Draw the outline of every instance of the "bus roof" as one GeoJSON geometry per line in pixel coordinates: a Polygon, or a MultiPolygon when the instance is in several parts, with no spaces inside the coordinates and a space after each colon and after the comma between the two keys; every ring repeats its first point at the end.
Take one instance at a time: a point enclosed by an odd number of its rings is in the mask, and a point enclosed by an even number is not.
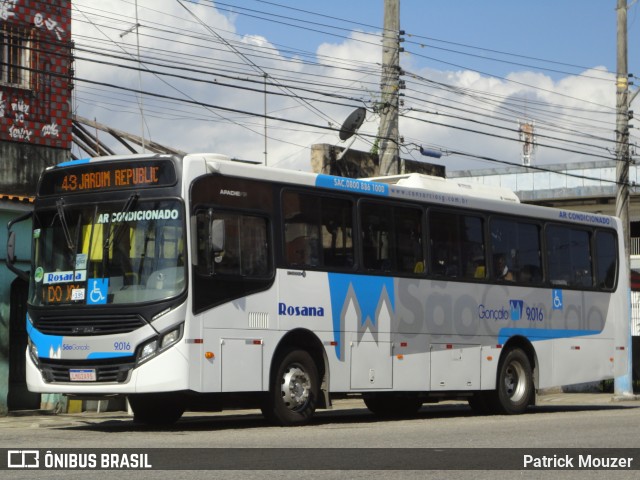
{"type": "Polygon", "coordinates": [[[206,161],[209,171],[246,176],[255,174],[256,168],[262,168],[260,175],[262,179],[292,183],[374,195],[391,196],[389,186],[393,185],[405,189],[441,194],[480,198],[490,200],[498,200],[519,203],[519,198],[511,190],[501,187],[489,186],[464,180],[452,180],[421,174],[414,173],[403,175],[355,179],[330,175],[260,166],[249,166],[232,162],[226,162],[227,158],[208,155],[197,155],[206,161]]]}
{"type": "Polygon", "coordinates": [[[453,180],[439,177],[416,173],[383,177],[374,177],[367,180],[397,185],[406,187],[423,189],[443,193],[452,193],[484,198],[489,198],[519,203],[520,201],[516,194],[509,189],[497,186],[490,186],[483,184],[462,179],[457,179],[453,180]]]}
{"type": "Polygon", "coordinates": [[[518,197],[511,191],[505,188],[488,186],[463,180],[450,180],[418,174],[357,179],[270,167],[243,164],[221,156],[199,154],[190,156],[193,160],[204,161],[208,172],[292,184],[381,197],[410,200],[457,207],[494,210],[509,214],[534,216],[540,218],[557,218],[587,225],[612,225],[618,221],[608,216],[597,213],[576,212],[520,203],[518,197]]]}

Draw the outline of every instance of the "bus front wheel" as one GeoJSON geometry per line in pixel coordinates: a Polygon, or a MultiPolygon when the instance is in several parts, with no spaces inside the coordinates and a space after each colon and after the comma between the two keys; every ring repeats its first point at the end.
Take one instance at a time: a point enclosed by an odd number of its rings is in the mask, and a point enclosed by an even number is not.
{"type": "Polygon", "coordinates": [[[270,390],[266,401],[262,409],[264,415],[274,423],[284,426],[302,425],[308,423],[315,411],[319,394],[319,377],[317,368],[311,356],[305,350],[289,350],[279,357],[277,364],[277,369],[272,377],[270,390]]]}
{"type": "Polygon", "coordinates": [[[507,352],[500,364],[498,375],[497,389],[494,393],[494,403],[496,413],[511,414],[519,414],[524,412],[532,402],[534,390],[532,371],[530,360],[523,350],[516,348],[507,352]]]}

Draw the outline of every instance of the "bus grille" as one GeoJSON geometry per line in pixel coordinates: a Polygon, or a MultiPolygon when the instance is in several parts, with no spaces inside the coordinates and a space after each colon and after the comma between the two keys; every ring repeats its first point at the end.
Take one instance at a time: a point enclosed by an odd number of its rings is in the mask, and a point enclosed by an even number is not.
{"type": "Polygon", "coordinates": [[[42,333],[50,335],[77,336],[87,336],[117,334],[127,333],[135,330],[145,325],[145,320],[139,315],[130,314],[126,315],[92,315],[88,317],[43,316],[34,322],[34,326],[42,333]]]}
{"type": "Polygon", "coordinates": [[[39,365],[45,382],[50,383],[70,382],[70,377],[69,370],[74,369],[96,369],[96,382],[110,382],[121,383],[127,380],[129,373],[135,365],[135,361],[134,357],[87,361],[73,360],[39,359],[39,365]]]}

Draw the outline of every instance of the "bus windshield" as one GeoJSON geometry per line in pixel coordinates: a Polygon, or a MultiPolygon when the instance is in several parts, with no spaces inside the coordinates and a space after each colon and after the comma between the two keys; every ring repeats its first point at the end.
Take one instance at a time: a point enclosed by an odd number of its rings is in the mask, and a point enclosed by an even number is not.
{"type": "Polygon", "coordinates": [[[33,249],[35,271],[31,278],[29,303],[36,306],[57,304],[76,305],[96,305],[138,303],[160,300],[178,295],[185,290],[185,235],[183,205],[177,200],[141,200],[134,194],[124,201],[82,205],[66,205],[59,199],[55,208],[37,211],[34,216],[33,249]]]}

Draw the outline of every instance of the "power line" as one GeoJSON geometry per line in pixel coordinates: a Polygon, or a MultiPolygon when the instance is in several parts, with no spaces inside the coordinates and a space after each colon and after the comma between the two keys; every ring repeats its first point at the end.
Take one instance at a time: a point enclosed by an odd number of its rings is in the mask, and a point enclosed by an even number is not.
{"type": "MultiPolygon", "coordinates": [[[[278,56],[279,50],[260,46],[249,46],[231,39],[225,39],[217,38],[211,34],[205,37],[195,33],[193,28],[189,32],[181,31],[176,28],[170,28],[157,22],[145,28],[156,35],[145,35],[146,38],[173,42],[187,40],[184,44],[199,48],[216,48],[221,52],[227,52],[236,48],[247,59],[243,62],[232,62],[220,59],[208,59],[204,56],[184,56],[184,60],[179,60],[174,52],[168,48],[143,49],[146,56],[144,60],[146,71],[151,73],[161,78],[175,78],[184,81],[207,83],[206,78],[182,78],[187,76],[176,76],[171,71],[177,68],[201,76],[214,75],[221,78],[228,78],[226,86],[218,81],[218,86],[237,89],[258,94],[260,72],[265,72],[272,81],[271,85],[274,89],[277,82],[292,90],[281,92],[270,91],[269,95],[279,96],[283,98],[293,98],[300,97],[310,102],[321,102],[331,105],[347,107],[354,107],[350,102],[371,102],[374,94],[370,93],[366,96],[349,95],[357,90],[348,84],[348,82],[358,82],[364,86],[371,85],[372,89],[376,83],[368,80],[370,76],[379,75],[381,66],[377,63],[356,61],[349,64],[345,60],[332,57],[314,57],[313,53],[303,51],[295,48],[287,47],[288,52],[302,55],[304,59],[283,58],[278,56]],[[351,75],[363,75],[361,80],[324,75],[321,70],[330,66],[337,67],[339,72],[344,72],[345,77],[351,75]],[[301,64],[319,70],[316,75],[305,72],[299,73],[295,67],[301,64]],[[250,66],[252,62],[264,70],[257,73],[241,68],[242,63],[250,66]],[[273,61],[280,62],[280,67],[276,68],[272,65],[267,68],[264,64],[273,61]],[[301,78],[307,74],[311,79],[307,82],[301,78]],[[158,56],[166,56],[166,62],[161,61],[158,56]],[[199,42],[206,42],[207,45],[195,46],[199,42]],[[335,65],[329,65],[333,60],[337,61],[335,65]],[[345,93],[340,94],[336,93],[337,89],[345,93]],[[242,74],[251,78],[241,78],[242,74]],[[155,71],[151,71],[150,67],[155,67],[155,71]],[[222,72],[226,65],[227,72],[222,72]],[[171,66],[172,60],[176,65],[171,66]]],[[[424,78],[416,79],[415,90],[411,90],[415,95],[404,97],[407,103],[413,103],[412,107],[416,113],[421,113],[418,105],[435,105],[450,109],[452,113],[445,114],[453,120],[466,121],[481,125],[493,131],[505,131],[513,134],[513,129],[471,118],[467,118],[468,115],[483,115],[487,118],[487,112],[495,121],[510,121],[505,115],[519,115],[518,110],[527,100],[499,98],[490,92],[475,91],[444,84],[437,85],[424,78]],[[444,103],[435,102],[428,98],[421,98],[417,95],[427,95],[424,89],[420,90],[420,84],[451,91],[454,95],[467,97],[474,105],[467,108],[445,104],[456,100],[446,99],[444,103]],[[486,113],[473,112],[468,108],[480,109],[486,113]],[[497,117],[493,117],[493,110],[503,113],[497,117]]],[[[561,132],[580,134],[577,130],[562,126],[562,123],[596,129],[595,125],[589,125],[585,122],[602,122],[595,118],[580,118],[576,115],[568,114],[571,109],[575,112],[582,111],[592,116],[607,113],[599,110],[544,103],[537,105],[534,100],[528,103],[529,112],[535,110],[540,120],[540,128],[556,128],[561,132]],[[563,110],[556,112],[555,108],[563,110]]],[[[319,21],[314,23],[318,28],[319,33],[345,38],[366,44],[373,43],[338,34],[349,29],[319,21]]],[[[277,18],[286,28],[300,28],[289,24],[289,15],[271,16],[272,12],[263,12],[259,13],[261,21],[272,22],[277,18]]],[[[343,25],[348,25],[350,21],[297,8],[291,7],[289,11],[313,15],[318,15],[333,22],[341,21],[343,25]]],[[[79,50],[100,57],[101,53],[96,48],[82,44],[79,50]]],[[[213,108],[192,98],[190,102],[185,103],[192,108],[213,108]]],[[[586,148],[602,149],[607,148],[574,140],[574,144],[586,148]]],[[[563,142],[572,141],[546,134],[547,142],[563,142]]],[[[610,142],[612,140],[585,134],[580,137],[601,141],[610,142]]],[[[255,0],[265,5],[276,6],[281,8],[290,8],[273,2],[255,0]]],[[[112,62],[114,67],[132,70],[133,67],[112,62]]],[[[584,104],[585,100],[569,96],[565,97],[573,102],[579,101],[584,104]]],[[[124,62],[127,57],[112,56],[120,62],[124,62]]],[[[603,109],[608,107],[591,102],[590,105],[603,109]]],[[[103,16],[111,21],[122,19],[111,16],[103,16]]],[[[370,34],[370,38],[380,39],[380,34],[370,34]]],[[[97,60],[84,57],[79,60],[92,62],[97,60]]],[[[245,113],[250,117],[260,117],[254,113],[245,113]]],[[[584,155],[591,155],[586,152],[572,151],[584,155]]],[[[524,83],[518,84],[530,88],[535,88],[524,83]]],[[[420,121],[409,116],[402,118],[420,121]]],[[[338,123],[333,121],[329,117],[328,124],[338,123]]],[[[307,124],[308,128],[317,129],[311,124],[307,124]]],[[[448,49],[453,53],[466,53],[448,49]]],[[[535,62],[543,60],[531,57],[535,62]]],[[[220,116],[219,111],[210,112],[220,116]]],[[[248,129],[260,136],[261,133],[248,129]]],[[[228,3],[222,5],[237,7],[228,3]]],[[[194,25],[202,24],[197,22],[190,22],[194,25]]],[[[477,72],[483,75],[491,75],[483,72],[477,72]]],[[[496,52],[500,54],[510,55],[504,52],[496,52]]],[[[183,100],[175,98],[175,103],[183,100]]],[[[567,64],[570,68],[579,67],[567,64]]],[[[221,2],[216,2],[214,6],[218,6],[221,2]]],[[[114,85],[106,88],[118,88],[114,85]]],[[[246,9],[255,12],[259,11],[252,9],[246,9]]],[[[371,26],[365,28],[381,28],[371,26]]],[[[414,33],[413,38],[419,38],[414,33]]],[[[301,18],[295,21],[302,22],[301,18]]],[[[496,138],[501,137],[495,133],[496,138]]],[[[214,3],[210,2],[213,9],[214,3]]],[[[181,95],[187,95],[181,91],[181,95]]],[[[489,132],[484,134],[493,135],[489,132]]],[[[376,40],[375,45],[379,47],[376,40]]]]}

